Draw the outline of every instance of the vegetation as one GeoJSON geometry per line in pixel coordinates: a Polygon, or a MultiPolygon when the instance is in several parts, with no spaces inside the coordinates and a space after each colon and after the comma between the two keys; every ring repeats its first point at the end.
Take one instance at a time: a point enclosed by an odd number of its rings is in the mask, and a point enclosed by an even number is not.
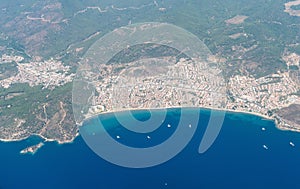
{"type": "MultiPolygon", "coordinates": [[[[46,31],[46,37],[39,41],[37,46],[31,45],[40,57],[47,59],[52,57],[62,60],[64,64],[72,67],[71,73],[75,73],[78,63],[92,44],[107,33],[117,28],[131,23],[150,22],[165,22],[174,24],[187,30],[199,37],[208,47],[212,53],[220,57],[226,58],[226,63],[222,64],[227,79],[237,74],[253,75],[257,78],[288,69],[282,58],[283,53],[287,51],[300,54],[300,40],[299,36],[300,26],[300,18],[291,16],[284,12],[284,1],[276,1],[272,2],[261,0],[252,1],[244,0],[189,0],[163,1],[157,0],[158,7],[150,0],[129,1],[112,0],[108,1],[96,0],[59,0],[62,5],[61,9],[54,10],[53,15],[60,15],[65,22],[54,25],[42,23],[38,21],[29,24],[24,12],[34,12],[38,16],[43,7],[53,1],[39,1],[38,6],[35,0],[28,0],[24,1],[18,0],[2,0],[0,6],[0,55],[7,54],[20,55],[25,57],[25,61],[30,61],[31,56],[27,54],[28,41],[24,40],[46,31]],[[227,24],[225,21],[239,15],[249,16],[242,24],[227,24]],[[98,7],[107,12],[101,12],[97,9],[90,9],[86,7],[98,7]],[[159,8],[166,8],[166,10],[159,10],[159,8]]],[[[0,88],[0,114],[2,123],[7,123],[15,118],[27,118],[24,127],[31,127],[33,132],[40,130],[43,125],[37,118],[39,114],[43,118],[43,108],[46,104],[48,117],[54,117],[59,108],[59,102],[63,101],[66,105],[66,111],[71,112],[71,93],[72,83],[53,89],[45,89],[41,86],[30,87],[26,84],[16,84],[8,89],[0,88]],[[12,98],[10,94],[18,94],[12,98]]],[[[151,57],[178,53],[176,50],[162,46],[153,49],[149,43],[149,46],[137,45],[118,53],[109,63],[116,62],[127,62],[135,60],[141,57],[151,57]]],[[[17,73],[16,64],[0,64],[0,80],[17,73]]],[[[60,136],[52,130],[46,135],[60,136]]],[[[289,70],[299,70],[294,66],[290,66],[289,70]]],[[[291,8],[299,10],[299,5],[291,8]]],[[[72,120],[71,115],[67,119],[72,120]]]]}

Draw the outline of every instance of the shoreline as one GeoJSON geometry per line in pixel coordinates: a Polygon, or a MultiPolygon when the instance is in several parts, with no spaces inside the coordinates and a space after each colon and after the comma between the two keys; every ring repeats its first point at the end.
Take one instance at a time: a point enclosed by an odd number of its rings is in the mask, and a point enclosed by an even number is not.
{"type": "Polygon", "coordinates": [[[13,142],[19,142],[24,141],[30,138],[30,137],[34,137],[34,136],[38,137],[44,141],[41,141],[45,143],[50,142],[55,142],[60,145],[62,144],[66,144],[73,143],[74,141],[80,134],[78,131],[72,140],[61,141],[59,140],[51,139],[47,138],[39,134],[33,134],[29,136],[18,139],[1,139],[0,137],[0,142],[6,143],[13,142]]]}
{"type": "Polygon", "coordinates": [[[119,113],[127,111],[137,111],[154,110],[173,109],[181,108],[194,109],[204,109],[208,111],[220,111],[225,112],[226,115],[227,111],[229,113],[240,113],[257,116],[268,120],[272,120],[275,121],[275,119],[274,117],[270,117],[266,115],[255,112],[250,112],[243,110],[236,110],[221,108],[214,108],[205,106],[199,107],[188,107],[176,106],[172,106],[174,107],[160,108],[131,108],[120,110],[109,111],[105,112],[101,112],[90,116],[84,119],[86,120],[96,116],[108,114],[119,113]]]}
{"type": "MultiPolygon", "coordinates": [[[[158,110],[169,109],[184,108],[195,109],[199,109],[199,110],[203,109],[209,111],[221,111],[225,113],[234,114],[243,114],[255,116],[260,117],[260,118],[274,122],[275,127],[279,130],[282,131],[300,132],[300,127],[299,129],[295,128],[288,128],[281,125],[277,123],[276,119],[273,115],[272,117],[268,116],[255,112],[250,112],[243,110],[233,110],[222,108],[213,108],[204,106],[200,107],[183,107],[177,106],[179,107],[173,106],[175,107],[161,108],[132,108],[128,109],[111,111],[103,112],[96,114],[86,118],[84,119],[86,120],[90,119],[96,116],[108,114],[117,113],[128,111],[158,110]]],[[[65,144],[73,143],[74,141],[80,134],[78,131],[75,136],[74,136],[72,140],[68,140],[64,141],[52,139],[46,137],[40,134],[33,134],[29,136],[18,139],[1,139],[0,137],[0,142],[5,142],[3,143],[10,142],[20,142],[26,140],[31,137],[36,136],[44,140],[43,142],[55,142],[60,145],[65,144]]],[[[78,127],[82,127],[82,123],[81,122],[78,127]]]]}

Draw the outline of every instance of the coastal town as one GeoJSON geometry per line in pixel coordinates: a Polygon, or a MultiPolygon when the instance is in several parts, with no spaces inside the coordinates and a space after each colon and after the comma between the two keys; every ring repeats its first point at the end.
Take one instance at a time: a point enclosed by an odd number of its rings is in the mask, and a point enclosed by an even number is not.
{"type": "Polygon", "coordinates": [[[95,82],[96,90],[99,95],[94,96],[93,104],[100,107],[96,109],[106,112],[117,111],[127,109],[131,109],[181,107],[198,107],[203,105],[218,108],[222,108],[227,100],[226,97],[226,88],[225,81],[220,74],[221,70],[209,67],[208,64],[182,59],[175,64],[167,63],[172,58],[168,57],[164,59],[153,59],[128,63],[123,70],[119,72],[115,72],[115,70],[121,70],[122,65],[102,65],[101,70],[105,70],[108,72],[101,72],[100,77],[104,79],[95,82]]]}
{"type": "MultiPolygon", "coordinates": [[[[90,105],[84,114],[83,119],[88,118],[101,113],[113,112],[131,109],[147,109],[181,107],[202,107],[223,110],[249,113],[275,120],[278,128],[287,130],[300,131],[300,126],[297,122],[288,120],[278,113],[283,109],[293,105],[300,104],[299,93],[300,89],[298,72],[287,71],[273,74],[258,78],[252,76],[238,75],[225,79],[222,74],[222,70],[212,60],[204,61],[200,59],[188,59],[182,58],[177,60],[173,57],[162,57],[138,60],[133,62],[118,64],[100,64],[97,69],[87,73],[87,78],[92,81],[96,92],[88,99],[92,101],[86,103],[90,105]]],[[[73,81],[75,74],[70,73],[70,67],[65,65],[59,60],[38,60],[25,63],[24,57],[4,54],[0,60],[0,64],[9,64],[16,63],[18,71],[16,75],[0,80],[0,86],[4,89],[8,89],[14,84],[19,83],[27,84],[31,87],[40,85],[44,89],[52,89],[57,88],[73,81]]],[[[294,53],[289,53],[283,57],[288,67],[299,67],[300,56],[294,53]]],[[[23,120],[17,123],[16,133],[11,133],[11,137],[18,135],[23,136],[18,128],[22,129],[22,124],[26,123],[26,120],[16,118],[15,120],[23,120]]],[[[7,100],[23,93],[12,93],[5,97],[7,100]]],[[[6,108],[11,108],[10,104],[6,108]]]]}
{"type": "MultiPolygon", "coordinates": [[[[275,118],[278,127],[284,129],[291,127],[291,126],[280,119],[280,117],[276,115],[276,111],[289,106],[292,104],[300,104],[300,99],[298,93],[300,89],[299,85],[299,81],[292,79],[288,71],[283,73],[273,74],[272,75],[256,79],[252,77],[240,76],[236,76],[230,79],[228,86],[230,92],[230,96],[232,100],[227,106],[227,110],[232,110],[243,111],[251,113],[257,113],[258,115],[273,119],[275,118]]],[[[292,126],[293,130],[300,131],[300,126],[296,124],[292,126]]]]}
{"type": "MultiPolygon", "coordinates": [[[[96,114],[131,109],[165,108],[178,107],[205,107],[209,108],[250,113],[258,115],[268,119],[274,119],[279,128],[297,131],[300,131],[300,125],[294,123],[291,125],[279,116],[276,112],[293,104],[300,104],[299,92],[300,88],[299,81],[299,77],[294,78],[289,71],[285,72],[280,72],[259,78],[239,75],[229,78],[227,83],[223,78],[220,69],[200,60],[189,60],[181,59],[174,64],[166,64],[171,58],[169,57],[164,60],[153,59],[141,62],[138,61],[129,63],[125,65],[100,65],[98,77],[102,79],[93,82],[98,95],[93,96],[91,106],[85,115],[85,119],[96,114]]],[[[287,58],[287,65],[299,65],[299,60],[296,58],[287,58]]],[[[94,71],[92,77],[97,78],[94,71]]]]}

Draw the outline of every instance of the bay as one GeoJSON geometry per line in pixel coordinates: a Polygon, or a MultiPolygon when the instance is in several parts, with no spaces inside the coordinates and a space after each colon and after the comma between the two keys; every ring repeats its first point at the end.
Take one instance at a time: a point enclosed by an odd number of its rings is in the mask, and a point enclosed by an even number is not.
{"type": "MultiPolygon", "coordinates": [[[[201,110],[200,121],[196,133],[187,147],[179,154],[168,162],[154,167],[142,169],[132,169],[116,166],[100,158],[87,146],[82,137],[77,137],[73,143],[60,145],[54,142],[48,142],[34,155],[22,155],[18,152],[29,145],[37,143],[40,139],[34,137],[18,142],[0,142],[0,149],[1,153],[0,160],[0,189],[31,188],[119,188],[198,188],[216,189],[225,188],[250,188],[300,188],[298,180],[300,169],[300,133],[278,130],[272,121],[263,119],[254,115],[239,113],[227,113],[221,132],[214,144],[205,154],[198,154],[198,147],[206,127],[209,117],[209,110],[201,110]],[[290,145],[291,140],[295,144],[295,148],[290,145]],[[268,146],[268,150],[262,147],[264,145],[268,146]]],[[[171,136],[179,117],[178,112],[171,112],[168,118],[158,133],[151,133],[151,140],[143,135],[127,134],[117,123],[113,117],[106,117],[105,121],[109,128],[109,133],[113,136],[120,135],[123,143],[138,147],[148,147],[161,142],[171,136]],[[172,125],[172,129],[166,129],[168,124],[172,125]]],[[[144,111],[136,112],[138,119],[143,120],[143,113],[147,119],[149,115],[144,111]]]]}

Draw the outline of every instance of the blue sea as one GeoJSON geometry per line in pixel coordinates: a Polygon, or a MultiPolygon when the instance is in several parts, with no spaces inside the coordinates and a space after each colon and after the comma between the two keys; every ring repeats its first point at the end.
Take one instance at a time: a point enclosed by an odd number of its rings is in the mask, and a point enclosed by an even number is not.
{"type": "MultiPolygon", "coordinates": [[[[61,189],[73,188],[130,189],[134,188],[153,189],[166,188],[175,189],[193,188],[202,189],[229,189],[292,188],[300,188],[299,176],[300,172],[300,133],[277,130],[273,122],[253,115],[238,113],[227,113],[222,129],[217,139],[208,151],[203,154],[198,154],[198,148],[209,119],[210,110],[201,110],[200,121],[194,136],[186,148],[171,160],[154,167],[138,169],[125,168],[114,165],[102,159],[91,150],[80,135],[73,143],[60,145],[54,142],[49,142],[33,155],[22,155],[18,152],[29,145],[38,143],[41,139],[34,137],[18,142],[0,143],[0,189],[38,188],[61,189]],[[295,144],[295,148],[290,145],[291,140],[295,144]],[[268,145],[268,150],[264,149],[262,145],[268,145]],[[267,129],[262,132],[262,128],[267,129]]],[[[171,129],[160,129],[151,134],[151,140],[143,135],[126,133],[113,116],[108,114],[104,120],[106,128],[112,136],[121,135],[120,142],[137,147],[146,147],[160,143],[172,135],[172,129],[176,129],[176,125],[179,116],[176,110],[169,110],[167,118],[161,127],[166,128],[167,124],[173,125],[171,129]]],[[[147,119],[148,113],[144,111],[135,112],[135,117],[142,119],[147,119]]]]}

